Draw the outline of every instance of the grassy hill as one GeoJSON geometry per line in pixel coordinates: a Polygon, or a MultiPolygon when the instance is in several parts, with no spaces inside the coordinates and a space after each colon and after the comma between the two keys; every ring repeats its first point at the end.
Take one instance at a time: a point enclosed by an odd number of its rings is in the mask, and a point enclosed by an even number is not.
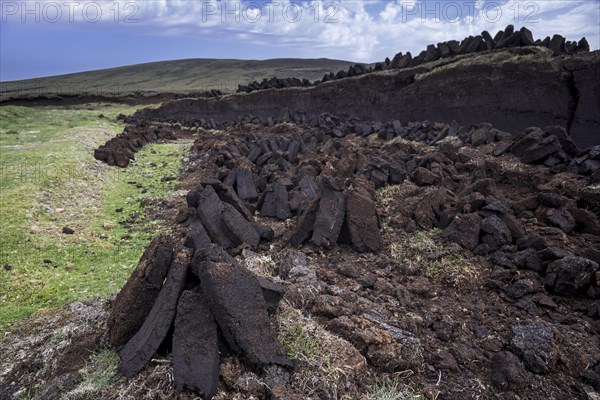
{"type": "Polygon", "coordinates": [[[258,81],[276,76],[280,78],[295,77],[313,80],[321,79],[325,73],[347,69],[354,62],[325,59],[276,59],[260,61],[254,60],[214,59],[189,59],[183,60],[157,62],[63,75],[17,81],[0,82],[0,100],[28,97],[67,95],[116,96],[137,92],[152,94],[159,93],[187,93],[200,92],[215,89],[230,93],[237,89],[238,84],[246,84],[254,80],[258,81]]]}

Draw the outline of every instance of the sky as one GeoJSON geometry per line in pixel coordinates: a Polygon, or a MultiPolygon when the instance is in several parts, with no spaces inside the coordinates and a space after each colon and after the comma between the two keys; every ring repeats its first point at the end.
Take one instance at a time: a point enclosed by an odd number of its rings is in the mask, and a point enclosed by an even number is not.
{"type": "Polygon", "coordinates": [[[369,63],[391,58],[397,53],[409,51],[415,56],[428,45],[452,39],[460,40],[487,30],[493,35],[510,24],[529,27],[536,39],[559,33],[569,40],[578,40],[585,36],[594,50],[600,47],[600,0],[361,0],[253,0],[93,0],[22,0],[16,1],[0,0],[0,82],[165,60],[199,58],[267,59],[274,58],[327,58],[369,63]]]}

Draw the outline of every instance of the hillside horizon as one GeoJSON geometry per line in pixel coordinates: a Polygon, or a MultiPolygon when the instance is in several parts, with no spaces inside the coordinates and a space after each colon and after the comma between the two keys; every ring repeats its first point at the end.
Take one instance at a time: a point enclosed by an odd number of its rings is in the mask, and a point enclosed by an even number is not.
{"type": "MultiPolygon", "coordinates": [[[[263,59],[255,58],[216,58],[191,57],[189,58],[179,58],[160,60],[118,65],[104,68],[90,69],[84,69],[76,71],[59,74],[37,76],[33,76],[21,79],[3,80],[0,76],[0,83],[16,83],[39,79],[66,77],[73,75],[77,75],[102,71],[142,66],[148,66],[154,64],[197,61],[211,61],[256,62],[261,63],[266,62],[281,61],[279,62],[296,60],[309,61],[322,61],[339,62],[351,64],[356,64],[360,62],[327,58],[328,57],[308,58],[299,57],[295,58],[287,57],[267,58],[263,59]]],[[[371,63],[359,63],[362,64],[368,65],[376,63],[375,61],[371,63]]]]}
{"type": "Polygon", "coordinates": [[[165,92],[182,93],[210,91],[214,89],[226,92],[235,92],[237,85],[273,77],[286,78],[297,77],[312,80],[320,79],[326,73],[347,68],[355,63],[350,61],[327,59],[282,58],[262,60],[224,59],[212,59],[194,58],[190,59],[171,60],[121,66],[111,68],[13,81],[0,81],[0,95],[6,99],[15,97],[49,95],[78,95],[83,93],[111,96],[134,92],[165,92]]]}

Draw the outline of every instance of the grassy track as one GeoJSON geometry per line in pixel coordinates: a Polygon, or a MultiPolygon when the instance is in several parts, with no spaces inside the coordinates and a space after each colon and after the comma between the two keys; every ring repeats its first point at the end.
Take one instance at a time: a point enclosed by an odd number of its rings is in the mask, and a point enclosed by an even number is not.
{"type": "Polygon", "coordinates": [[[173,191],[174,182],[160,182],[164,176],[177,174],[182,156],[190,143],[157,144],[145,147],[138,155],[136,163],[124,170],[108,166],[93,159],[92,154],[94,148],[122,130],[123,126],[114,119],[118,113],[134,113],[134,107],[106,104],[68,108],[47,108],[0,107],[0,329],[9,329],[10,325],[37,311],[61,306],[68,302],[106,296],[119,290],[131,272],[149,240],[160,231],[160,221],[151,221],[145,216],[140,204],[142,200],[161,197],[173,191]],[[61,232],[65,225],[76,232],[70,235],[61,232]]]}

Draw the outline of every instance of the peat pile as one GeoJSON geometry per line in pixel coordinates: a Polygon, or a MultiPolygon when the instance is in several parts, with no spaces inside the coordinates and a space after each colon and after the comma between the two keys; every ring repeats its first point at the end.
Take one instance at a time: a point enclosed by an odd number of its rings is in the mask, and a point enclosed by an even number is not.
{"type": "Polygon", "coordinates": [[[257,140],[255,146],[249,148],[250,138],[219,136],[198,142],[193,150],[208,156],[220,172],[213,175],[201,174],[200,184],[186,195],[187,209],[177,218],[182,225],[180,232],[184,241],[160,236],[149,246],[134,273],[116,299],[107,326],[110,345],[120,348],[121,373],[129,378],[143,369],[163,345],[172,353],[175,384],[179,391],[184,387],[194,390],[206,398],[212,398],[217,390],[220,355],[236,354],[253,367],[276,365],[292,368],[292,363],[282,351],[270,326],[267,311],[274,312],[285,288],[273,281],[255,276],[228,253],[239,254],[245,249],[259,250],[261,243],[275,240],[273,230],[255,221],[255,210],[263,217],[273,217],[283,220],[306,208],[293,240],[298,246],[307,240],[319,246],[329,246],[343,240],[353,244],[358,251],[379,251],[381,246],[373,185],[360,178],[347,182],[330,175],[316,176],[310,165],[299,165],[308,147],[299,135],[270,136],[257,140]],[[290,206],[288,188],[296,187],[298,182],[298,189],[292,196],[296,205],[290,206]]]}
{"type": "Polygon", "coordinates": [[[247,85],[239,85],[236,92],[238,93],[242,92],[249,93],[253,91],[267,89],[275,88],[276,89],[292,87],[307,87],[312,85],[308,79],[288,78],[282,79],[275,77],[269,79],[265,78],[260,82],[254,81],[247,85]]]}
{"type": "MultiPolygon", "coordinates": [[[[323,114],[321,128],[308,131],[303,134],[258,136],[252,133],[223,136],[195,146],[194,151],[211,153],[217,168],[212,174],[221,180],[212,184],[223,193],[237,194],[239,199],[231,200],[249,220],[255,210],[263,217],[273,217],[285,220],[297,215],[299,220],[289,242],[296,247],[308,241],[318,246],[326,247],[349,239],[360,250],[379,251],[380,245],[366,246],[358,237],[372,237],[377,244],[378,218],[374,205],[375,189],[404,183],[408,179],[424,190],[422,199],[398,214],[408,216],[404,229],[414,226],[429,229],[435,227],[447,229],[445,236],[482,255],[487,255],[505,245],[513,245],[524,236],[524,229],[518,218],[534,217],[543,225],[570,234],[574,229],[597,236],[599,227],[595,213],[597,205],[579,197],[593,189],[579,187],[585,182],[590,185],[599,183],[600,152],[597,146],[581,152],[562,127],[530,128],[515,136],[484,123],[468,127],[425,121],[404,126],[398,121],[384,124],[342,120],[334,116],[323,114]],[[572,177],[573,183],[558,188],[541,184],[548,177],[511,175],[498,166],[497,160],[506,155],[511,165],[527,164],[538,167],[548,176],[565,177],[572,177]],[[411,141],[437,145],[438,151],[420,156],[411,141]],[[484,147],[489,159],[474,159],[463,149],[484,147]],[[384,138],[382,148],[360,149],[358,142],[384,138]],[[495,192],[497,184],[510,184],[518,192],[508,194],[495,192]],[[473,171],[471,165],[474,161],[483,162],[480,171],[473,171]],[[525,198],[518,198],[519,188],[530,191],[525,198]],[[361,231],[353,223],[366,215],[370,216],[360,223],[361,231]],[[472,180],[483,173],[490,175],[478,180],[472,180]],[[470,214],[464,222],[461,214],[470,214]]],[[[206,226],[208,216],[223,212],[207,208],[199,217],[206,226]]],[[[216,240],[226,248],[234,248],[241,241],[216,240]]],[[[197,207],[196,192],[192,191],[188,197],[188,206],[197,207]]],[[[257,249],[258,240],[245,241],[257,249]]],[[[521,240],[519,247],[530,247],[521,240]]]]}
{"type": "Polygon", "coordinates": [[[515,31],[514,25],[508,25],[504,30],[500,30],[494,37],[487,31],[483,31],[480,35],[467,37],[461,41],[453,40],[430,45],[418,55],[414,57],[408,51],[405,55],[401,52],[395,55],[391,61],[388,57],[383,63],[378,62],[372,68],[359,64],[349,67],[347,71],[343,70],[324,75],[322,79],[311,84],[307,79],[301,80],[295,78],[279,79],[275,77],[270,79],[265,79],[261,82],[254,81],[247,85],[239,85],[237,92],[249,93],[258,90],[297,87],[317,86],[322,83],[352,77],[359,76],[373,72],[389,69],[402,69],[416,67],[426,63],[458,56],[511,48],[533,46],[546,48],[552,51],[552,56],[567,55],[590,51],[589,43],[585,37],[578,41],[567,41],[562,35],[556,34],[551,37],[534,40],[532,32],[524,27],[515,31]]]}
{"type": "MultiPolygon", "coordinates": [[[[346,341],[363,357],[371,374],[412,370],[418,385],[441,391],[449,398],[483,395],[504,398],[520,392],[531,398],[582,398],[600,389],[598,346],[600,290],[600,236],[598,178],[599,148],[579,150],[562,127],[530,128],[514,135],[485,124],[466,126],[425,121],[405,124],[361,121],[324,114],[315,122],[283,123],[273,119],[262,125],[250,115],[226,126],[224,132],[193,129],[198,136],[180,179],[190,190],[174,225],[174,236],[154,241],[115,303],[108,327],[112,345],[121,346],[122,372],[129,377],[144,367],[158,350],[170,350],[177,388],[188,387],[209,397],[219,388],[229,393],[242,390],[217,366],[234,356],[240,363],[241,373],[268,380],[272,365],[285,370],[293,365],[280,348],[267,314],[277,315],[279,299],[317,317],[321,328],[346,341]],[[467,260],[476,260],[473,281],[451,275],[439,281],[403,262],[394,252],[396,244],[414,233],[435,229],[447,244],[444,250],[428,250],[422,256],[434,263],[459,254],[467,260]],[[275,275],[259,275],[245,268],[253,254],[269,254],[276,248],[287,250],[275,275]],[[381,199],[388,190],[396,194],[383,205],[381,199]],[[309,267],[306,254],[313,254],[314,264],[309,267]]],[[[262,397],[299,398],[303,396],[289,379],[277,391],[261,388],[262,397]]],[[[354,384],[336,386],[336,393],[348,393],[369,382],[358,378],[354,384]]],[[[302,371],[288,369],[285,376],[294,376],[302,371]]]]}
{"type": "MultiPolygon", "coordinates": [[[[148,130],[144,125],[138,127],[130,125],[125,128],[124,132],[111,139],[94,151],[94,158],[101,161],[105,162],[109,165],[115,165],[122,168],[127,167],[131,161],[135,159],[134,154],[147,143],[153,143],[168,140],[173,140],[185,136],[183,132],[166,127],[158,126],[148,130]]],[[[131,118],[126,118],[123,116],[126,121],[131,122],[131,118]]]]}
{"type": "Polygon", "coordinates": [[[192,252],[184,248],[176,247],[171,239],[160,236],[149,245],[134,273],[115,300],[107,325],[110,345],[118,347],[121,360],[120,373],[130,378],[145,367],[162,345],[172,348],[172,359],[174,370],[174,384],[178,390],[186,387],[209,399],[216,395],[219,373],[220,355],[239,354],[254,366],[279,365],[291,368],[291,362],[281,350],[268,319],[267,309],[276,307],[284,289],[272,282],[262,282],[263,288],[257,278],[219,247],[207,241],[201,249],[196,241],[196,250],[192,252]]]}
{"type": "MultiPolygon", "coordinates": [[[[156,91],[116,93],[97,94],[92,92],[79,94],[57,93],[42,94],[36,93],[47,88],[35,86],[36,92],[29,94],[16,93],[13,98],[9,91],[5,92],[0,97],[0,105],[29,106],[62,105],[73,105],[89,103],[111,103],[135,105],[142,105],[146,104],[151,105],[173,100],[185,98],[216,98],[225,95],[222,91],[215,89],[209,91],[182,93],[156,92],[156,91]]],[[[55,86],[51,86],[48,90],[52,91],[55,86]]]]}

